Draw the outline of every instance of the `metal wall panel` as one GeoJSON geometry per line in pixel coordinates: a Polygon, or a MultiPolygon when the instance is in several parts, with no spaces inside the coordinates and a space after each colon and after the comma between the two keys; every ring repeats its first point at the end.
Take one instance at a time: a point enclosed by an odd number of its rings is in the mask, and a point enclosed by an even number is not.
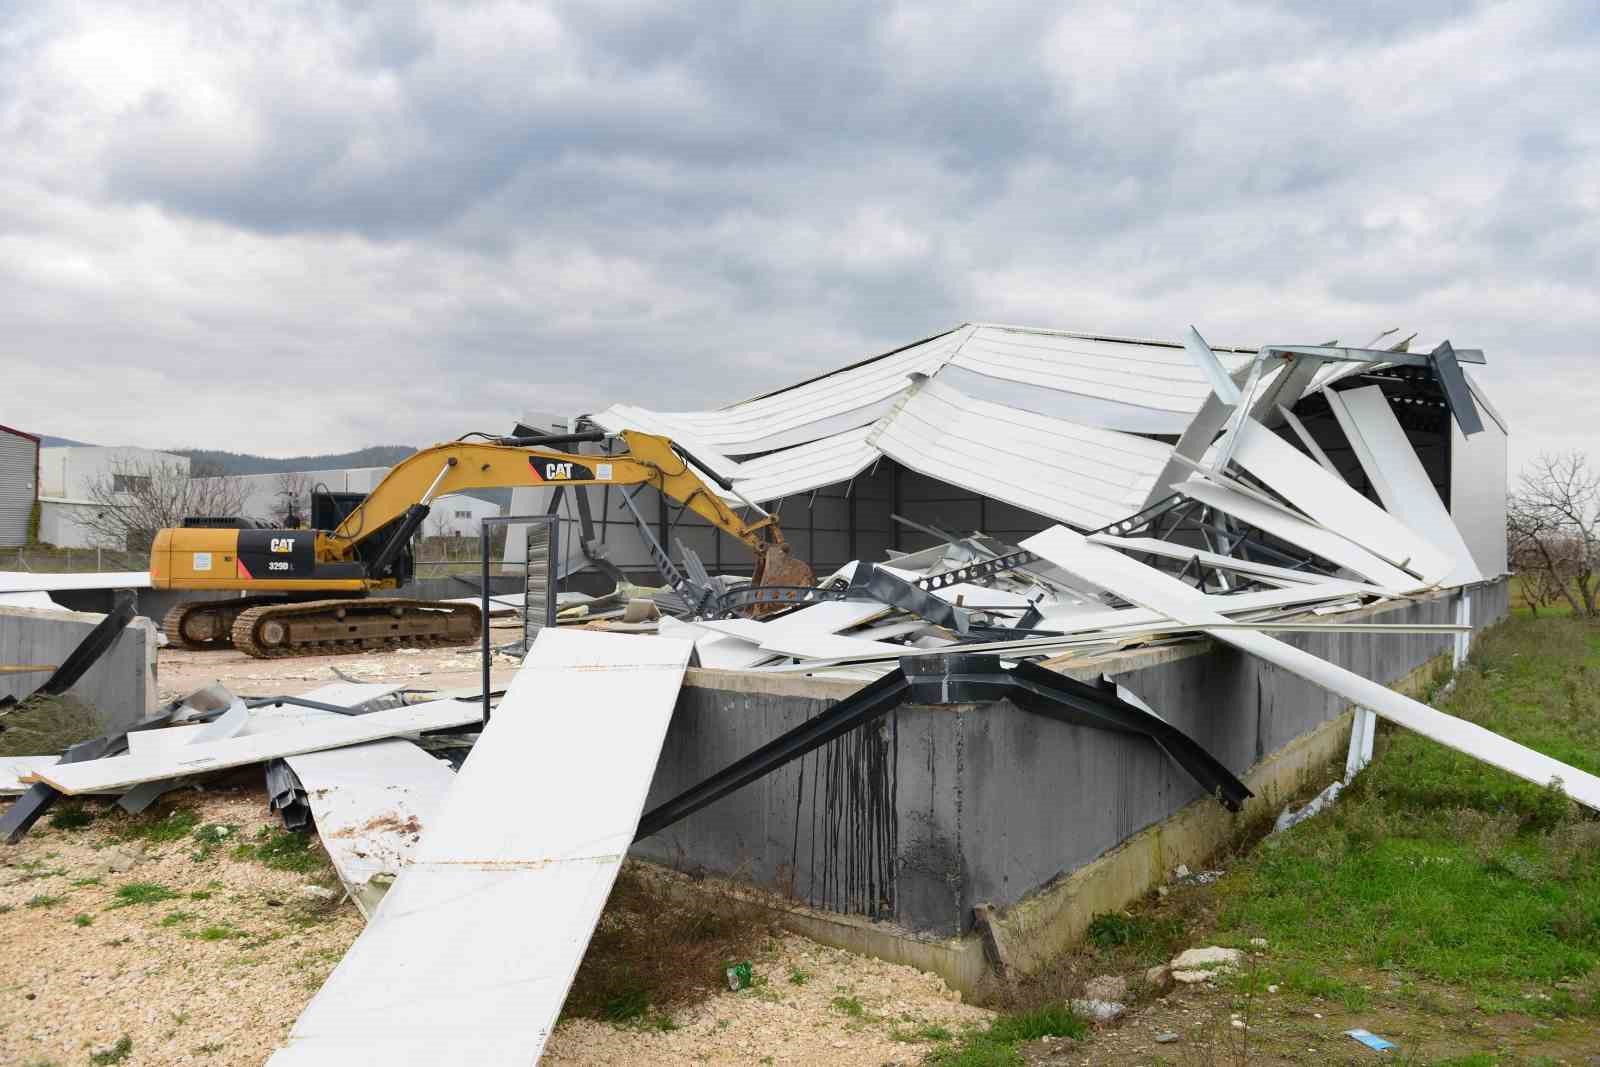
{"type": "Polygon", "coordinates": [[[1507,435],[1492,416],[1484,422],[1483,430],[1469,437],[1464,436],[1452,419],[1450,425],[1450,512],[1479,569],[1485,576],[1494,577],[1507,572],[1506,512],[1507,460],[1507,435]]]}
{"type": "Polygon", "coordinates": [[[27,544],[29,523],[37,493],[37,477],[38,447],[35,441],[0,428],[0,547],[15,547],[27,544]]]}

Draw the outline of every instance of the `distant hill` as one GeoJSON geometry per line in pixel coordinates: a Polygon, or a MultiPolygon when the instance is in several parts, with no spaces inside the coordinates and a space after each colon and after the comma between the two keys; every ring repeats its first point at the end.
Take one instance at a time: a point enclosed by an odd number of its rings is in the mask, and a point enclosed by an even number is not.
{"type": "MultiPolygon", "coordinates": [[[[418,451],[414,447],[399,445],[379,445],[344,453],[274,458],[209,449],[166,448],[159,451],[188,457],[195,468],[228,475],[247,475],[370,467],[390,467],[418,451]]],[[[503,509],[510,506],[510,489],[465,490],[464,494],[499,505],[503,509]]],[[[43,447],[70,446],[96,447],[82,442],[64,438],[40,435],[43,447]]]]}
{"type": "MultiPolygon", "coordinates": [[[[217,470],[226,475],[244,475],[370,467],[390,467],[418,451],[411,446],[388,445],[371,447],[344,453],[278,458],[203,449],[167,449],[163,451],[189,457],[193,466],[217,470]]],[[[466,490],[464,494],[507,508],[510,502],[510,489],[466,490]]]]}
{"type": "Polygon", "coordinates": [[[227,475],[246,475],[368,467],[390,467],[417,451],[414,447],[397,445],[379,445],[344,453],[274,458],[207,449],[163,449],[168,452],[189,457],[193,466],[207,468],[227,475]]]}

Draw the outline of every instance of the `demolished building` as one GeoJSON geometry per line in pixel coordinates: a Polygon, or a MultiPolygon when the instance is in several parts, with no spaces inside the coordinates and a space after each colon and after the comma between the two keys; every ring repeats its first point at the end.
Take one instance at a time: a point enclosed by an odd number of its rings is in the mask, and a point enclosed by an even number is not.
{"type": "MultiPolygon", "coordinates": [[[[770,745],[929,647],[980,651],[1053,669],[1151,709],[1270,805],[1355,739],[1351,767],[1370,755],[1373,712],[1342,691],[1346,675],[1415,690],[1427,672],[1464,655],[1468,631],[1504,616],[1506,425],[1466,368],[1486,357],[1445,343],[1418,353],[1388,337],[1361,349],[1333,345],[1209,346],[1195,331],[1175,342],[986,324],[969,325],[714,412],[662,412],[620,403],[570,422],[525,418],[531,429],[655,432],[670,437],[723,479],[725,500],[779,513],[788,540],[832,590],[806,599],[885,602],[861,577],[921,589],[920,600],[896,594],[893,613],[803,622],[809,607],[771,621],[700,619],[688,633],[698,645],[651,790],[645,821],[770,745]],[[1139,601],[1141,594],[1028,549],[1032,537],[1054,528],[1202,596],[1190,615],[1139,601]],[[1245,656],[1224,641],[1192,638],[1201,619],[1240,628],[1295,630],[1245,656]],[[1280,645],[1330,666],[1315,679],[1260,657],[1280,645]],[[956,618],[1019,631],[984,646],[953,632],[956,618]],[[1159,630],[1187,626],[1190,638],[1167,642],[1159,630]]],[[[813,936],[931,968],[964,987],[989,967],[980,949],[982,916],[1001,916],[1040,951],[1068,942],[1096,911],[1122,906],[1179,862],[1196,863],[1224,837],[1216,781],[1194,776],[1139,733],[1044,718],[977,688],[935,710],[912,693],[894,710],[717,796],[635,846],[637,854],[787,895],[795,925],[813,936]]],[[[693,515],[650,496],[571,487],[516,490],[510,513],[559,515],[568,583],[607,565],[653,585],[662,553],[720,578],[711,605],[748,609],[736,578],[746,557],[693,515]]]]}
{"type": "Polygon", "coordinates": [[[531,523],[506,543],[529,571],[521,603],[527,659],[492,715],[486,633],[482,705],[442,695],[383,709],[367,693],[323,694],[306,715],[287,698],[168,711],[120,755],[81,754],[16,775],[37,792],[135,795],[189,774],[265,761],[274,808],[334,826],[361,826],[386,776],[406,778],[417,832],[366,850],[329,850],[371,924],[310,1005],[274,1063],[473,1062],[504,1041],[536,1059],[624,854],[690,873],[698,891],[745,895],[809,937],[932,970],[969,991],[995,970],[1030,969],[1073,940],[1096,914],[1125,906],[1182,864],[1199,864],[1249,819],[1266,815],[1340,759],[1352,774],[1368,759],[1379,716],[1600,811],[1600,779],[1406,696],[1465,657],[1472,632],[1505,615],[1505,426],[1464,366],[1485,362],[1477,350],[1292,344],[1213,348],[1195,331],[1175,343],[974,324],[719,411],[662,413],[621,404],[571,420],[525,417],[516,435],[659,433],[736,508],[780,513],[788,540],[820,577],[815,585],[754,587],[739,573],[748,557],[687,509],[635,489],[567,485],[515,490],[511,512],[531,523]],[[456,774],[398,737],[483,728],[456,774]],[[503,818],[504,798],[531,790],[540,819],[503,818]],[[637,613],[630,579],[672,586],[637,613]],[[621,633],[563,633],[562,618],[621,633]]]}

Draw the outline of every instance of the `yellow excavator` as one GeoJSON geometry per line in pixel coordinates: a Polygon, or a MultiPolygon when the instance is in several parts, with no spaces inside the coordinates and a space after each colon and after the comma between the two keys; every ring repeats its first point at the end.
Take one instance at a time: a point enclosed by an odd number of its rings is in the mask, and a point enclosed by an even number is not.
{"type": "Polygon", "coordinates": [[[334,530],[185,527],[158,531],[152,547],[150,574],[153,588],[277,595],[179,603],[168,612],[162,626],[170,646],[193,649],[234,647],[260,659],[389,647],[467,644],[478,639],[482,620],[477,605],[367,596],[369,592],[396,588],[410,578],[414,566],[411,544],[437,496],[466,490],[526,486],[649,485],[750,547],[755,555],[754,583],[759,585],[808,586],[815,582],[809,565],[791,555],[775,517],[752,505],[756,518],[746,520],[709,487],[698,471],[736,495],[731,484],[669,438],[627,430],[615,435],[594,431],[574,434],[497,437],[479,434],[419,451],[391,469],[379,485],[334,530]],[[618,436],[626,451],[607,455],[561,452],[553,447],[604,440],[618,436]]]}

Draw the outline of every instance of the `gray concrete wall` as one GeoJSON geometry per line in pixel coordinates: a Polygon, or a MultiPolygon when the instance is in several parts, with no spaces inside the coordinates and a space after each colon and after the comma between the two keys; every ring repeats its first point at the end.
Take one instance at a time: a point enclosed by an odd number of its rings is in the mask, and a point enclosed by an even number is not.
{"type": "MultiPolygon", "coordinates": [[[[102,726],[109,731],[131,724],[153,708],[156,698],[155,663],[155,627],[148,619],[135,618],[107,651],[68,692],[72,696],[94,709],[102,726]]],[[[99,614],[0,607],[0,664],[59,666],[101,620],[99,614]]],[[[0,694],[20,697],[33,691],[50,676],[49,674],[0,675],[0,694]]]]}
{"type": "MultiPolygon", "coordinates": [[[[1202,796],[1198,786],[1146,740],[1044,720],[1005,703],[938,707],[903,706],[878,723],[840,739],[636,846],[635,854],[688,871],[733,876],[819,908],[886,919],[919,933],[949,937],[969,931],[974,903],[1010,904],[1092,860],[1202,796]]],[[[1114,676],[1238,774],[1345,710],[1343,701],[1289,673],[1224,646],[1196,644],[1117,657],[1114,676]]],[[[647,806],[665,800],[824,709],[856,685],[694,671],[675,710],[647,806]]],[[[1278,634],[1297,646],[1381,682],[1394,682],[1452,646],[1449,635],[1278,634]]],[[[1339,617],[1394,622],[1453,622],[1457,595],[1445,595],[1339,617]]],[[[1473,622],[1480,627],[1505,616],[1507,587],[1502,580],[1474,590],[1473,622]]]]}

